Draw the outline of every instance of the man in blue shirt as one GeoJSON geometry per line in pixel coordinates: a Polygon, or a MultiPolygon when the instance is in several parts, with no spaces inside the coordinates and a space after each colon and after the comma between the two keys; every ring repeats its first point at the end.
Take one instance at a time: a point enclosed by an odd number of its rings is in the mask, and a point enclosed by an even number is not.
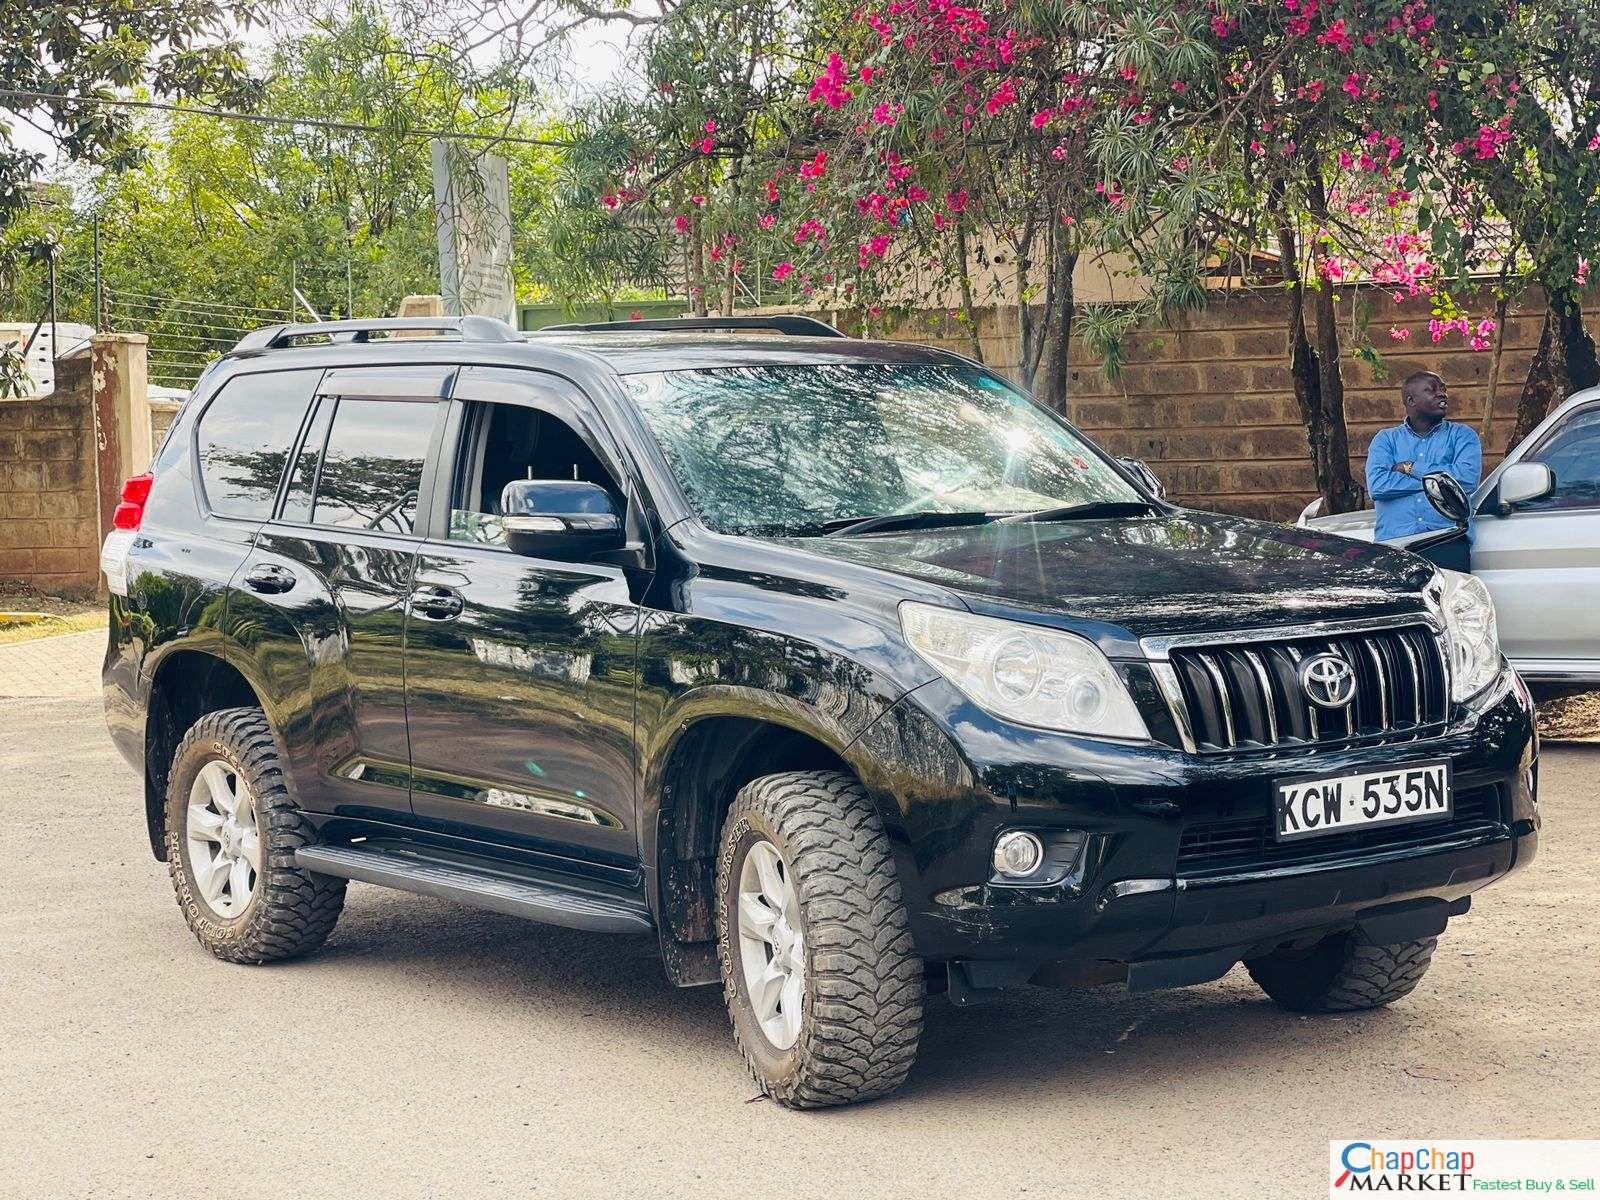
{"type": "Polygon", "coordinates": [[[1380,430],[1369,447],[1366,469],[1367,488],[1376,508],[1376,540],[1385,541],[1413,534],[1452,527],[1452,522],[1434,509],[1423,492],[1422,477],[1442,470],[1453,476],[1470,496],[1480,480],[1482,463],[1481,440],[1471,427],[1446,420],[1449,402],[1446,384],[1438,374],[1423,371],[1407,376],[1401,390],[1406,419],[1397,426],[1380,430]]]}

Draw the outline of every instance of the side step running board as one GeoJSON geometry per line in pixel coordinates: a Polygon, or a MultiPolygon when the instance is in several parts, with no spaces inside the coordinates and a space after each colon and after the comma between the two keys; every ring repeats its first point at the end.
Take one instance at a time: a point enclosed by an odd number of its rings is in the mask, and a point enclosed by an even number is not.
{"type": "Polygon", "coordinates": [[[655,926],[644,904],[574,886],[563,886],[550,878],[520,878],[499,871],[375,848],[335,845],[313,845],[296,851],[296,865],[311,871],[447,899],[474,906],[555,925],[598,932],[649,933],[655,926]]]}

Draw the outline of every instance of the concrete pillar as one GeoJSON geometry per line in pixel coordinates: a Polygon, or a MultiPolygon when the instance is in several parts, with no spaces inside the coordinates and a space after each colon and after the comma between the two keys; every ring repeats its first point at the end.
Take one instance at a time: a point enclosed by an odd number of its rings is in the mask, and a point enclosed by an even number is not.
{"type": "Polygon", "coordinates": [[[91,363],[100,531],[103,536],[109,530],[124,479],[147,470],[154,453],[151,410],[148,393],[147,337],[141,334],[101,333],[91,338],[91,363]]]}

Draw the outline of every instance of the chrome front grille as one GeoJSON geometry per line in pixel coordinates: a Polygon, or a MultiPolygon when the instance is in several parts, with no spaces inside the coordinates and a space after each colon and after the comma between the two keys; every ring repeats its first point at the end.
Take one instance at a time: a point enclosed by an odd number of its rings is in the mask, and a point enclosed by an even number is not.
{"type": "Polygon", "coordinates": [[[1184,748],[1203,753],[1227,753],[1423,736],[1443,726],[1448,711],[1448,680],[1438,638],[1429,626],[1419,622],[1382,628],[1347,628],[1336,626],[1281,633],[1241,634],[1225,640],[1160,644],[1152,665],[1172,713],[1184,748]],[[1332,653],[1350,667],[1355,677],[1355,693],[1347,705],[1329,710],[1312,703],[1300,683],[1300,665],[1308,656],[1332,653]]]}

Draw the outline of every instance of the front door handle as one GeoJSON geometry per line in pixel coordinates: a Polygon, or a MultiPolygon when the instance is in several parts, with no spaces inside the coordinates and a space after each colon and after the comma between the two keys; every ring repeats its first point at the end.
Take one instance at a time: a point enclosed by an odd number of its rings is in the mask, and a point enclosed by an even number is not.
{"type": "Polygon", "coordinates": [[[287,592],[295,586],[296,577],[293,571],[280,565],[268,563],[259,563],[246,572],[243,578],[245,582],[251,589],[260,593],[275,594],[287,592]]]}
{"type": "Polygon", "coordinates": [[[414,612],[425,618],[438,621],[452,620],[462,613],[464,606],[463,598],[452,589],[441,585],[427,585],[416,588],[411,595],[411,607],[414,612]]]}

